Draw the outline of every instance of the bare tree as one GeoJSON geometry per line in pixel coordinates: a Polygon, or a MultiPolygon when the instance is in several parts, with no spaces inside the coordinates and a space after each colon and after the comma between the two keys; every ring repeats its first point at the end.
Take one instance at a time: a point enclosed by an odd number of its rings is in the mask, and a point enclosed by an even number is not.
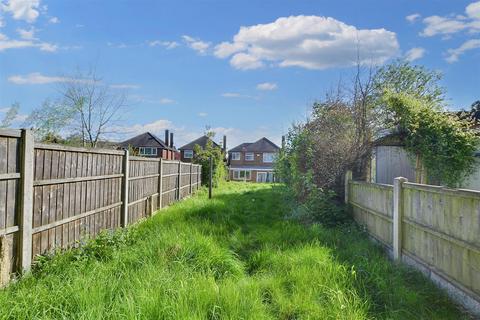
{"type": "Polygon", "coordinates": [[[120,110],[126,106],[126,95],[122,92],[114,91],[97,76],[95,70],[86,74],[78,73],[75,77],[69,78],[60,86],[60,93],[62,97],[62,103],[65,108],[73,111],[73,116],[71,124],[73,130],[81,135],[84,146],[96,147],[100,139],[110,132],[112,127],[120,118],[120,110]]]}
{"type": "Polygon", "coordinates": [[[20,107],[18,103],[15,103],[11,105],[11,107],[6,110],[5,115],[1,121],[0,122],[0,128],[6,128],[10,127],[12,123],[15,119],[17,117],[18,113],[20,107]]]}

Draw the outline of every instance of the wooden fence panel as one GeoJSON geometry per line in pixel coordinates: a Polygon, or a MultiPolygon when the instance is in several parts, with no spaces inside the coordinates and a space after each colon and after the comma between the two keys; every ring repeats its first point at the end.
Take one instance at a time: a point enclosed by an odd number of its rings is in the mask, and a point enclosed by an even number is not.
{"type": "Polygon", "coordinates": [[[388,246],[392,246],[392,238],[393,192],[393,187],[390,185],[384,185],[353,181],[350,183],[349,202],[352,206],[353,214],[356,221],[367,228],[371,235],[383,243],[388,246]]]}
{"type": "Polygon", "coordinates": [[[20,167],[19,158],[20,160],[20,136],[21,132],[17,130],[2,131],[0,133],[0,286],[8,282],[9,274],[15,270],[15,259],[18,241],[18,225],[16,209],[19,205],[20,167]]]}
{"type": "Polygon", "coordinates": [[[405,183],[403,193],[403,214],[404,234],[402,248],[406,253],[433,267],[445,277],[472,291],[480,297],[480,192],[444,189],[440,187],[421,185],[410,183],[405,183]]]}
{"type": "Polygon", "coordinates": [[[129,182],[129,223],[133,223],[152,214],[152,209],[157,211],[158,198],[159,192],[158,188],[159,184],[160,159],[139,157],[130,157],[129,182]]]}
{"type": "Polygon", "coordinates": [[[163,161],[164,168],[163,173],[163,182],[162,199],[163,207],[168,206],[173,203],[177,200],[178,184],[178,161],[163,161]]]}
{"type": "Polygon", "coordinates": [[[115,151],[98,153],[82,148],[61,147],[54,145],[36,144],[35,149],[34,167],[33,210],[33,234],[32,238],[33,256],[47,252],[57,248],[66,248],[78,245],[85,239],[93,237],[104,229],[118,228],[120,221],[122,163],[122,152],[115,151]]]}

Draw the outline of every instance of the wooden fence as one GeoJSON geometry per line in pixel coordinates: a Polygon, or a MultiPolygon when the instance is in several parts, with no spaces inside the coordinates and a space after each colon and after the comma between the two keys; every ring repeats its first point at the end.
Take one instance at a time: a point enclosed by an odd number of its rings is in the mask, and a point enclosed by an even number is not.
{"type": "Polygon", "coordinates": [[[419,269],[437,284],[445,289],[456,300],[476,314],[480,315],[480,191],[449,189],[442,187],[411,183],[404,178],[395,178],[394,185],[384,185],[351,180],[351,174],[347,174],[346,185],[346,202],[351,206],[355,220],[366,228],[369,234],[387,248],[395,260],[402,261],[419,269]]]}
{"type": "Polygon", "coordinates": [[[79,245],[83,239],[94,237],[102,230],[123,227],[151,215],[156,211],[195,192],[201,185],[201,166],[175,161],[167,161],[156,158],[130,157],[127,151],[78,148],[47,144],[35,144],[30,130],[0,130],[0,285],[8,282],[11,274],[22,269],[29,270],[33,257],[60,248],[66,248],[79,245]]]}

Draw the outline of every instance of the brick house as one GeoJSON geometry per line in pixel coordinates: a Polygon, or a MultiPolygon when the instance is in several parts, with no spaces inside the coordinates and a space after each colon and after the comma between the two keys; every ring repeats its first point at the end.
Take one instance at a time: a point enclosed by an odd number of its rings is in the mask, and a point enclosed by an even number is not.
{"type": "Polygon", "coordinates": [[[120,143],[118,147],[126,149],[132,148],[136,154],[141,156],[148,157],[162,158],[168,160],[177,160],[181,157],[178,151],[174,146],[173,139],[173,133],[169,133],[169,130],[165,130],[165,142],[150,132],[146,132],[129,139],[120,143]]]}
{"type": "Polygon", "coordinates": [[[280,150],[278,146],[266,138],[264,137],[253,143],[244,143],[228,151],[229,169],[229,179],[232,180],[259,182],[275,182],[274,169],[274,162],[280,150]]]}
{"type": "MultiPolygon", "coordinates": [[[[194,156],[194,149],[195,145],[196,145],[200,146],[203,150],[206,146],[208,141],[211,141],[214,147],[221,149],[222,147],[208,136],[205,135],[179,148],[180,152],[181,161],[186,162],[191,162],[194,156]]],[[[226,138],[224,135],[223,140],[223,149],[226,144],[226,138]]]]}

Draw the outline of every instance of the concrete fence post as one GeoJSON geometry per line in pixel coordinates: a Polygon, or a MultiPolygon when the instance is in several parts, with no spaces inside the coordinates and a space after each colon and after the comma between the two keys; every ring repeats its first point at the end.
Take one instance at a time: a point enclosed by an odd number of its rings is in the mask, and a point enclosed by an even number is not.
{"type": "Polygon", "coordinates": [[[128,207],[129,179],[129,151],[127,150],[126,149],[123,158],[123,165],[122,198],[122,206],[121,223],[121,227],[126,227],[128,224],[128,207]]]}
{"type": "Polygon", "coordinates": [[[158,208],[161,209],[162,207],[162,201],[163,195],[162,197],[163,189],[163,171],[164,163],[163,165],[163,160],[161,157],[159,164],[159,174],[158,191],[159,195],[158,202],[158,208]]]}
{"type": "Polygon", "coordinates": [[[32,231],[33,209],[33,194],[34,164],[34,138],[32,132],[29,130],[22,130],[21,137],[21,179],[20,188],[21,195],[20,200],[19,221],[19,269],[23,271],[29,271],[31,266],[32,258],[32,231]]]}
{"type": "Polygon", "coordinates": [[[395,261],[401,261],[402,253],[402,231],[403,209],[403,183],[407,182],[408,179],[401,177],[394,178],[393,199],[393,257],[395,261]]]}
{"type": "Polygon", "coordinates": [[[348,204],[350,199],[349,198],[350,194],[349,193],[349,189],[350,191],[349,185],[353,175],[351,170],[347,170],[346,174],[345,174],[344,199],[345,204],[348,204]]]}

